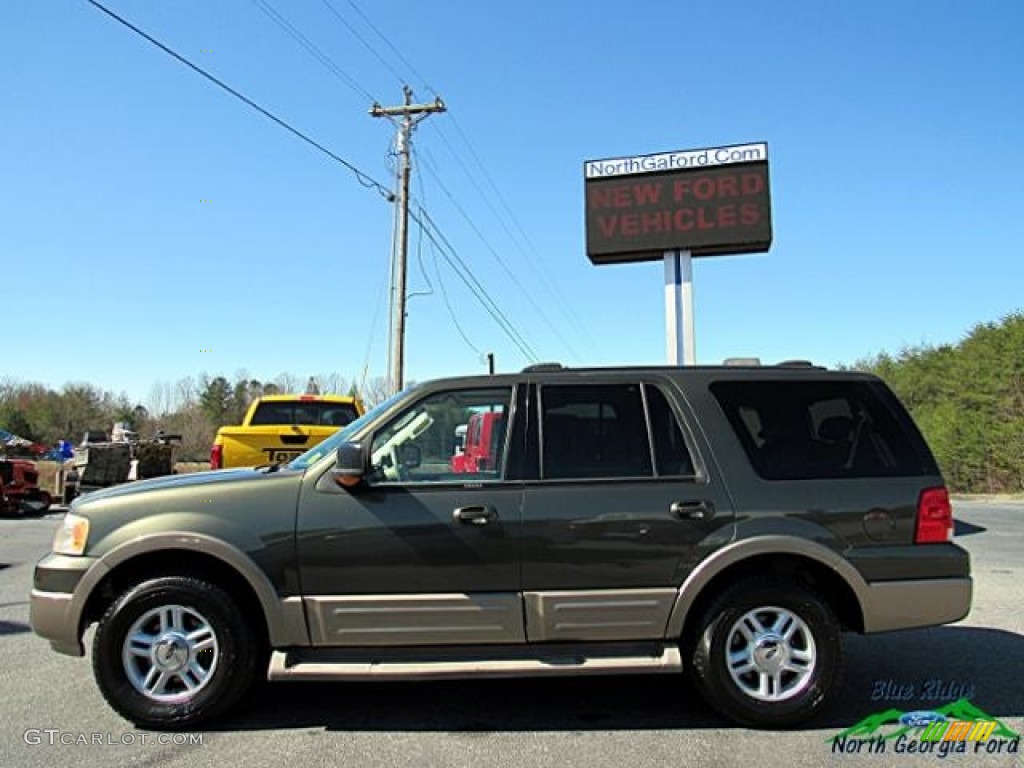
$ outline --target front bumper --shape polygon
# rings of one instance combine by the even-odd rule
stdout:
[[[81,639],[81,620],[88,594],[88,589],[76,589],[86,574],[91,570],[90,579],[94,583],[103,575],[95,569],[106,571],[105,566],[93,558],[49,554],[37,563],[34,573],[32,591],[30,597],[30,622],[34,632],[49,641],[54,651],[73,656],[84,656],[84,650]]]
[[[973,585],[970,576],[957,578],[925,579],[868,583],[867,593],[862,601],[865,633],[871,633],[940,625],[959,621],[968,615],[971,606]]]

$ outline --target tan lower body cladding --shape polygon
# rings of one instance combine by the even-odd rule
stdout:
[[[650,640],[664,638],[669,615],[679,590],[672,588],[658,589],[598,590],[546,592],[470,594],[321,596],[305,598],[314,647],[344,647],[504,644],[539,642]]]

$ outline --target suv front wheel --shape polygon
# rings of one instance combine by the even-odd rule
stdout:
[[[799,582],[786,580],[749,580],[733,586],[722,593],[704,614],[685,651],[692,680],[706,701],[723,715],[743,725],[755,727],[779,727],[793,725],[810,717],[824,706],[828,697],[839,684],[842,664],[841,628],[828,604]]]
[[[141,583],[118,598],[102,618],[93,643],[93,668],[99,687],[107,702],[125,718],[143,727],[178,728],[194,725],[223,713],[241,698],[254,678],[258,653],[238,604],[223,589],[194,577],[166,576]]]

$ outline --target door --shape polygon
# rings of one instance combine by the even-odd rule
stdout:
[[[508,428],[512,418],[512,386],[429,391],[368,437],[371,469],[364,484],[350,493],[322,482],[300,499],[298,548],[302,588],[314,644],[339,646],[428,645],[523,642],[524,636],[519,580],[518,541],[523,490],[522,482],[506,482],[504,471]],[[489,462],[469,468],[460,460],[463,427],[477,414],[485,414],[498,432]]]
[[[588,379],[586,383],[551,383],[537,386],[537,476],[526,484],[523,525],[523,584],[529,641],[639,640],[663,637],[679,585],[705,552],[725,543],[732,532],[733,512],[728,496],[694,451],[693,431],[682,427],[679,408],[672,405],[669,383]]]

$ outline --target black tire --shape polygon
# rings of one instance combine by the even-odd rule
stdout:
[[[840,683],[843,659],[842,638],[839,625],[829,605],[805,585],[791,580],[751,579],[728,588],[714,600],[684,644],[683,651],[691,680],[706,702],[725,717],[745,726],[761,728],[789,727],[806,720],[823,708]],[[786,614],[797,619],[794,632],[788,641],[765,626],[765,633],[751,632],[751,626],[773,625]],[[776,679],[770,670],[783,661],[798,667],[799,671],[782,670]],[[737,655],[735,677],[728,663],[730,650]],[[753,690],[763,679],[768,690]],[[745,672],[739,665],[759,664]],[[748,617],[743,626],[749,635],[744,635],[740,621]],[[780,689],[772,691],[771,686],[780,684]]]
[[[52,504],[52,497],[47,491],[37,490],[32,493],[20,502],[20,515],[26,515],[30,514],[40,516],[46,514],[49,510]]]
[[[35,500],[39,507],[37,511],[38,514],[44,514],[49,511],[52,504],[52,497],[50,493],[44,490],[40,490]]]
[[[139,726],[160,729],[179,729],[194,726],[222,715],[244,695],[255,678],[259,654],[258,645],[236,602],[220,587],[197,578],[178,576],[166,576],[143,582],[121,595],[109,608],[101,620],[93,641],[93,670],[104,699],[122,716]],[[180,654],[188,660],[197,659],[199,670],[207,672],[193,694],[184,689],[186,676],[194,685],[201,675],[169,673],[166,687],[152,695],[145,694],[132,681],[128,668],[130,663],[137,680],[147,668],[159,671],[156,660],[158,655],[167,660],[171,658],[178,638],[188,634],[190,627],[204,626],[211,630],[216,647],[194,652],[190,649]],[[164,643],[153,643],[151,656],[129,655],[130,662],[124,660],[127,636],[137,622],[159,622],[159,617],[149,618],[162,607],[171,610],[172,605],[181,607],[185,631]],[[146,630],[156,624],[143,624]]]

